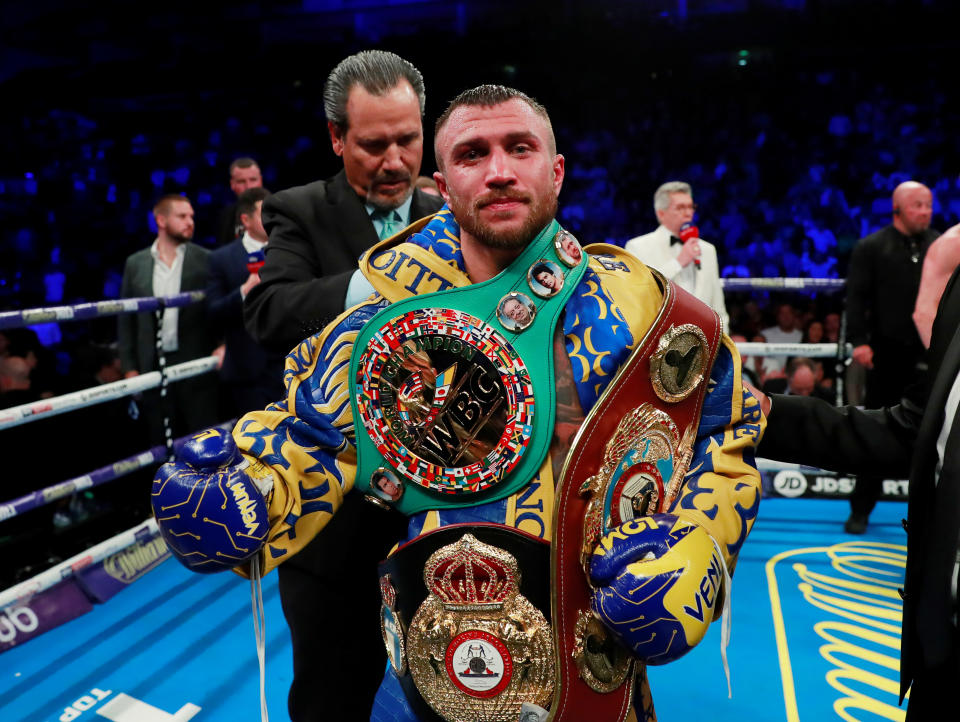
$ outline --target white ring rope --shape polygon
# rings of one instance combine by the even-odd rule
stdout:
[[[845,288],[846,279],[792,277],[788,278],[773,277],[769,278],[758,277],[754,278],[738,278],[729,277],[720,279],[724,291],[749,290],[792,290],[813,289],[823,291],[838,291]]]
[[[0,430],[162,386],[164,380],[173,381],[199,375],[217,369],[216,357],[204,357],[166,368],[163,372],[156,371],[40,401],[0,410]],[[145,538],[157,535],[159,531],[155,520],[150,518],[140,524],[96,545],[37,575],[0,592],[0,610],[22,605],[35,595]],[[152,299],[122,299],[70,306],[31,309],[0,314],[0,329],[49,321],[80,320],[101,316],[143,311],[164,306],[184,305],[202,300],[204,295],[201,291],[172,297]],[[842,279],[780,278],[721,278],[724,290],[759,289],[782,290],[816,289],[821,290],[841,290],[846,282]],[[737,343],[741,355],[771,356],[838,357],[838,344],[808,344],[752,343]],[[758,468],[765,471],[788,469],[805,470],[813,468],[757,458]],[[844,352],[849,355],[851,346],[844,343]]]
[[[134,312],[142,312],[183,306],[204,300],[205,291],[190,291],[163,297],[137,297],[53,307],[44,307],[15,311],[0,312],[0,329],[15,328],[42,323],[90,319]]]
[[[160,386],[162,379],[161,371],[152,371],[134,377],[96,386],[59,396],[0,410],[0,430],[28,423],[32,421],[115,399]],[[216,369],[218,361],[216,357],[211,356],[196,359],[168,367],[165,372],[168,381],[175,381],[199,375]]]
[[[159,531],[155,520],[151,518],[138,525],[102,542],[27,580],[0,592],[0,609],[5,609],[15,605],[22,605],[35,595],[72,576],[79,571],[93,565],[111,555],[132,545],[141,539],[157,535]]]
[[[800,356],[810,358],[824,358],[829,357],[836,358],[838,354],[839,343],[775,343],[753,342],[739,342],[735,344],[742,356]],[[852,344],[845,344],[846,355],[852,354]]]

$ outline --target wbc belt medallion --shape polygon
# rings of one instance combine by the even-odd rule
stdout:
[[[549,625],[543,614],[519,592],[520,576],[516,559],[506,551],[480,542],[468,532],[458,542],[443,547],[432,554],[424,567],[424,582],[430,592],[412,619],[407,637],[407,659],[410,672],[420,694],[439,715],[455,722],[515,722],[519,717],[524,701],[546,707],[552,698],[554,679],[553,641]]]
[[[517,465],[533,434],[533,389],[528,370],[514,349],[495,328],[478,318],[458,310],[427,308],[412,310],[388,321],[372,336],[358,363],[356,396],[360,418],[375,447],[389,465],[410,482],[442,494],[457,495],[481,492],[497,484]]]

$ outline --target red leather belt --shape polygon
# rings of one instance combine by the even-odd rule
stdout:
[[[556,490],[551,563],[552,585],[552,622],[557,662],[557,678],[549,720],[556,722],[580,722],[587,719],[619,721],[625,719],[631,707],[634,675],[632,668],[614,691],[598,691],[587,682],[575,658],[578,644],[583,645],[584,621],[592,616],[590,609],[591,589],[581,564],[581,551],[588,500],[581,493],[582,484],[600,468],[608,442],[623,417],[645,402],[668,414],[680,429],[697,428],[711,368],[719,346],[722,330],[718,315],[690,294],[656,274],[665,288],[664,302],[658,318],[586,418],[568,456]],[[678,330],[693,325],[703,332],[705,363],[701,380],[683,399],[670,388],[664,390],[669,402],[659,394],[653,383],[665,362],[664,341],[674,337]]]

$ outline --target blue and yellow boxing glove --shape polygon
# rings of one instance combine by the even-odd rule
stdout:
[[[670,514],[663,513],[639,518],[624,523],[605,534],[594,551],[590,563],[590,580],[595,588],[592,599],[593,611],[636,657],[652,665],[665,664],[681,657],[701,641],[714,618],[723,610],[722,594],[725,575],[724,562],[718,547],[703,527]]]
[[[245,562],[259,552],[267,538],[269,527],[266,496],[272,488],[273,475],[257,462],[252,463],[240,453],[230,433],[214,428],[194,435],[181,449],[175,461],[162,464],[155,477],[151,497],[154,514],[163,537],[174,556],[190,570],[209,573],[231,569]]]

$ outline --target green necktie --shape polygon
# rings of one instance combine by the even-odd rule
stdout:
[[[378,215],[381,222],[381,228],[379,234],[381,240],[391,237],[402,229],[402,226],[399,215],[395,210],[390,211],[379,212]]]

